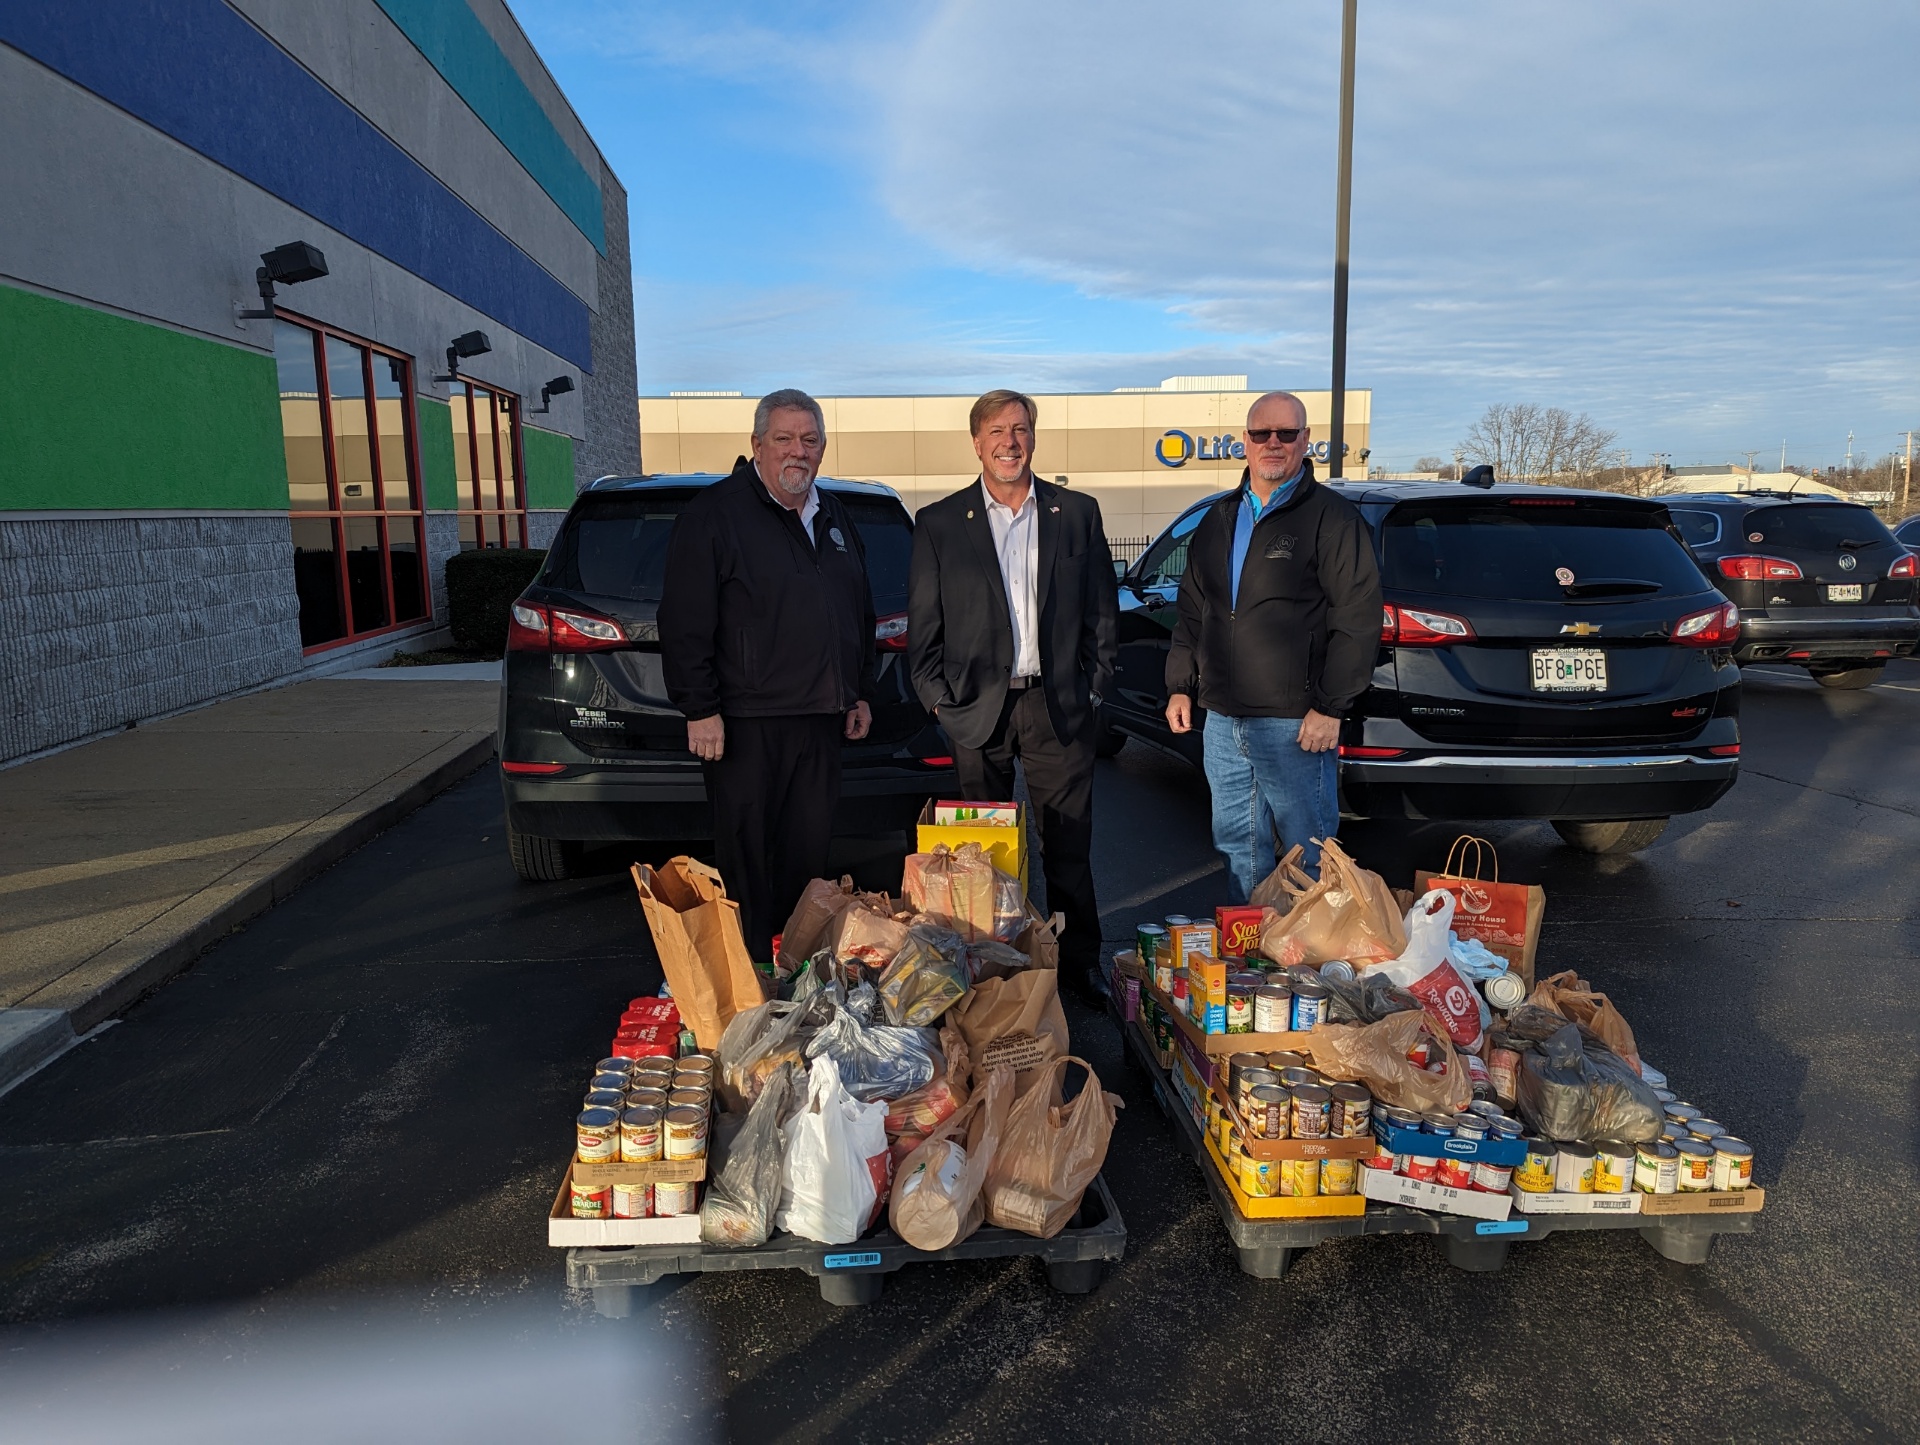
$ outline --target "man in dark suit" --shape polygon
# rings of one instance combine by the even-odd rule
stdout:
[[[1068,985],[1097,995],[1101,929],[1090,860],[1095,732],[1100,696],[1113,680],[1117,627],[1116,582],[1097,501],[1037,479],[1031,471],[1038,407],[1018,392],[993,390],[971,408],[970,432],[982,468],[979,481],[919,510],[910,576],[908,637],[911,678],[922,703],[934,711],[952,742],[961,789],[967,800],[1003,800],[1013,797],[1015,759],[1024,765],[1029,796],[1038,812],[1048,907],[1065,915],[1060,964]]]

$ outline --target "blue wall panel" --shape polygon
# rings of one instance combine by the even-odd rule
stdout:
[[[403,151],[225,4],[211,0],[0,0],[0,40],[582,369],[593,370],[587,306]]]
[[[380,7],[602,255],[606,251],[601,191],[485,26],[463,0],[375,0]]]

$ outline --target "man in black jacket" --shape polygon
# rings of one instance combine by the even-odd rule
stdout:
[[[1369,530],[1354,505],[1314,481],[1307,453],[1310,440],[1303,403],[1287,392],[1272,392],[1255,401],[1246,424],[1249,464],[1236,491],[1214,502],[1192,534],[1178,597],[1178,615],[1166,668],[1168,724],[1175,733],[1191,731],[1195,696],[1205,712],[1204,761],[1212,796],[1214,842],[1227,861],[1236,900],[1243,900],[1274,866],[1276,825],[1282,850],[1303,843],[1307,868],[1317,874],[1319,849],[1312,840],[1333,837],[1339,825],[1336,760],[1340,722],[1369,683],[1379,646],[1383,598]]]
[[[806,393],[789,389],[768,394],[756,407],[749,459],[686,505],[672,533],[657,622],[668,699],[688,718],[688,748],[702,760],[713,815],[716,861],[731,897],[740,902],[746,944],[753,959],[769,960],[771,934],[784,921],[809,879],[824,874],[841,777],[841,740],[863,738],[871,725],[875,616],[861,539],[842,503],[814,485],[826,443],[822,410]]]
[[[967,800],[1004,800],[1013,797],[1015,759],[1024,765],[1028,792],[1039,818],[1048,907],[1066,915],[1060,963],[1066,982],[1082,990],[1096,990],[1101,931],[1090,860],[1094,736],[1100,695],[1112,682],[1117,636],[1117,587],[1097,501],[1039,480],[1031,472],[1037,409],[1032,399],[1012,391],[992,391],[975,402],[969,424],[981,480],[919,511],[910,574],[908,634],[911,677],[918,696],[937,716],[952,742],[961,791]]]

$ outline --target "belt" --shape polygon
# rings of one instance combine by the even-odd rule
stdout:
[[[1027,675],[1010,677],[1008,685],[1008,691],[1021,691],[1042,685],[1042,678],[1038,675]]]

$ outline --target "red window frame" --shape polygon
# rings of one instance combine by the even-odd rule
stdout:
[[[333,528],[336,579],[345,631],[341,637],[302,648],[303,655],[311,656],[386,634],[420,627],[434,619],[428,560],[425,511],[423,502],[413,358],[348,331],[278,307],[274,318],[313,333],[314,357],[328,504],[327,510],[289,508],[290,520],[328,520]],[[415,553],[423,615],[364,629],[355,627],[345,524],[349,521],[374,521],[379,539],[379,569],[387,619],[396,613],[389,520],[409,517],[414,521]],[[362,350],[362,397],[366,410],[372,508],[344,509],[341,500],[330,377],[326,353],[326,338],[334,338]],[[389,507],[372,370],[375,356],[399,363],[403,376],[399,381],[408,506],[402,509]]]
[[[457,455],[456,476],[461,548],[524,548],[528,546],[521,396],[491,384],[464,377],[449,386],[449,406],[464,413],[465,427],[453,428],[456,450],[465,442],[465,479],[460,479]],[[491,482],[483,476],[476,412],[481,404],[490,408]],[[511,471],[514,502],[507,502],[502,484]],[[504,447],[500,422],[504,416],[507,426]]]

